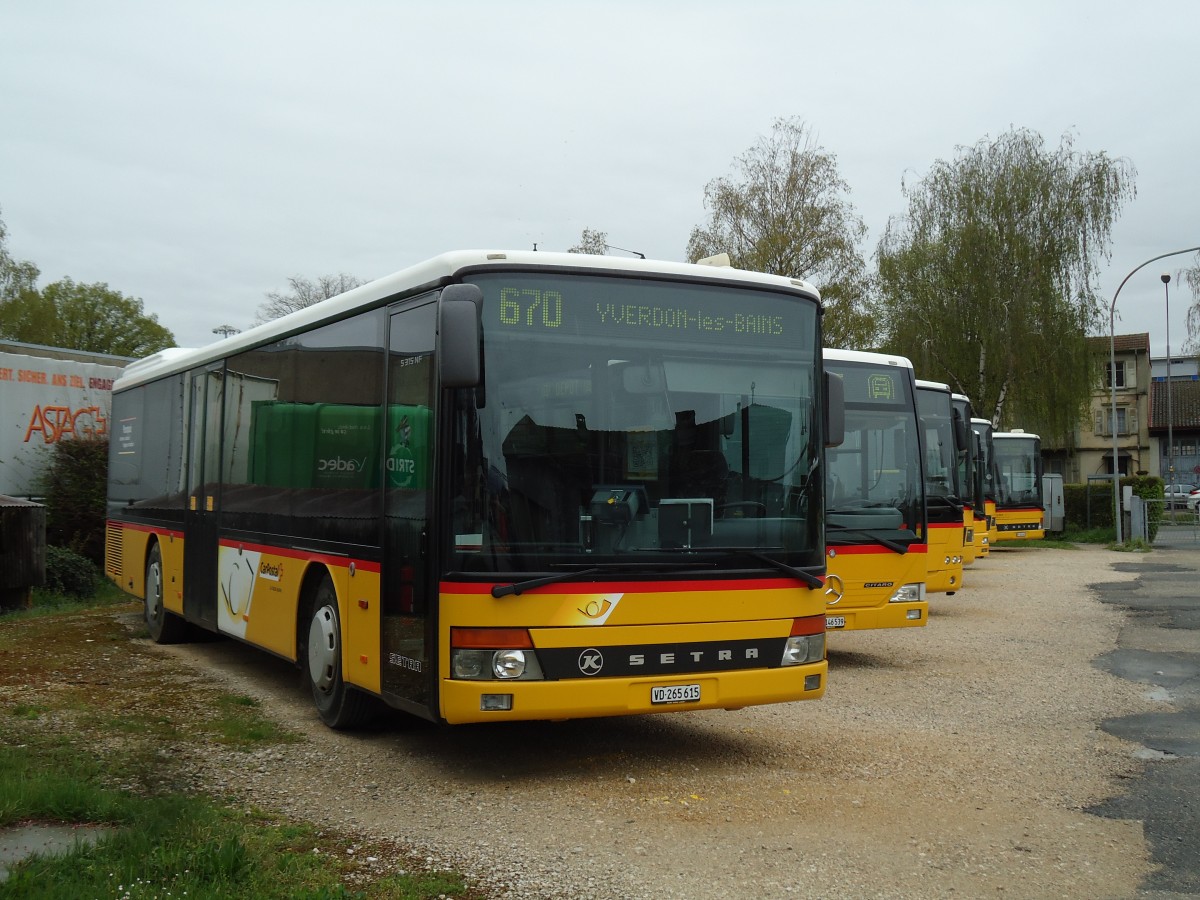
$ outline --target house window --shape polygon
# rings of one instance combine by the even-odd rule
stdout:
[[[1116,412],[1117,435],[1137,434],[1137,417],[1135,408],[1118,406]],[[1113,413],[1111,408],[1106,408],[1102,410],[1096,410],[1094,430],[1097,435],[1113,435],[1112,425]]]
[[[1126,361],[1119,361],[1118,362],[1106,364],[1106,388],[1111,389],[1116,388],[1121,389],[1126,387]],[[1115,384],[1114,381],[1114,373],[1115,375]]]

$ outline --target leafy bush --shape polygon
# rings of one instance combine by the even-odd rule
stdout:
[[[1079,531],[1102,528],[1115,531],[1113,514],[1114,506],[1111,482],[1093,482],[1085,484],[1064,485],[1065,526],[1068,531],[1075,529]],[[1152,543],[1155,538],[1163,515],[1164,482],[1161,478],[1154,476],[1127,476],[1120,479],[1121,487],[1130,486],[1136,496],[1152,502],[1147,504],[1149,538]]]
[[[72,550],[86,557],[98,566],[102,566],[104,558],[108,444],[107,439],[81,438],[60,441],[55,444],[53,455],[42,482],[44,497],[43,502],[47,509],[47,543]]]
[[[100,573],[93,562],[80,554],[61,546],[49,545],[46,549],[46,582],[43,589],[48,592],[83,598],[90,598],[95,594],[100,580]]]

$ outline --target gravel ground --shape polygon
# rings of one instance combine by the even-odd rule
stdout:
[[[1099,730],[1101,719],[1157,708],[1143,688],[1096,670],[1090,661],[1113,648],[1123,615],[1093,598],[1086,583],[1132,579],[1110,569],[1129,555],[1085,547],[1078,550],[999,549],[967,570],[966,588],[954,596],[934,595],[927,628],[830,635],[830,687],[821,701],[745,709],[570,722],[439,728],[400,716],[368,734],[342,735],[321,727],[292,667],[232,642],[163,648],[253,697],[308,740],[259,752],[195,760],[197,783],[266,808],[392,840],[420,851],[431,867],[456,868],[495,896],[516,898],[975,897],[1133,897],[1150,864],[1140,824],[1086,815],[1084,808],[1120,791],[1119,779],[1140,770],[1131,746]]]

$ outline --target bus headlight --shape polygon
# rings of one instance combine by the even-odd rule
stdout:
[[[820,634],[791,636],[786,642],[780,666],[789,666],[802,665],[822,661],[825,656],[825,633]]]
[[[889,603],[897,603],[918,602],[924,600],[925,596],[925,583],[921,582],[919,583],[910,583],[900,586],[892,595],[889,599]]]
[[[492,671],[496,678],[501,679],[519,678],[526,672],[526,656],[524,651],[519,649],[512,650],[501,650],[494,653],[492,659]]]
[[[451,678],[465,680],[540,680],[544,677],[535,652],[521,649],[503,649],[499,650],[454,648],[451,653]]]

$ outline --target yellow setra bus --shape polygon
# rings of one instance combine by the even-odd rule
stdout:
[[[838,383],[828,403],[822,364],[819,293],[806,282],[724,268],[572,254],[466,251],[449,253],[201,349],[167,351],[129,366],[114,388],[108,495],[106,575],[143,601],[151,637],[169,643],[206,630],[251,644],[299,666],[323,721],[336,729],[360,724],[384,704],[441,723],[552,719],[718,708],[820,698],[826,688],[823,443],[841,432]]]
[[[992,434],[996,475],[996,519],[997,541],[1028,540],[1044,538],[1044,514],[1040,436],[1018,429],[1007,432],[996,432]]]

